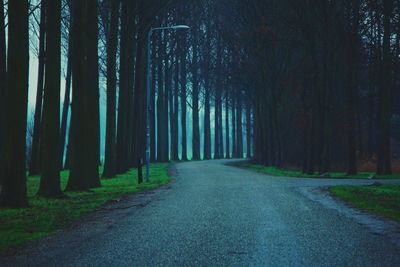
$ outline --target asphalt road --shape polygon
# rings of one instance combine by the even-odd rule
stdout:
[[[175,179],[169,186],[144,194],[134,196],[122,203],[111,206],[90,216],[64,232],[33,244],[23,250],[16,256],[0,259],[0,265],[5,266],[400,266],[400,248],[386,234],[380,234],[351,216],[345,216],[341,209],[346,210],[345,206],[333,208],[323,202],[324,195],[319,195],[320,200],[315,200],[300,191],[318,186],[340,184],[368,184],[372,181],[360,180],[301,179],[293,178],[277,178],[225,165],[228,161],[216,161],[190,162],[175,165]]]

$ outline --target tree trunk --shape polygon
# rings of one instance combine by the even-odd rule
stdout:
[[[229,96],[228,92],[226,92],[225,101],[225,127],[226,143],[225,148],[226,146],[226,153],[225,158],[229,159],[231,157],[230,154],[230,134],[229,115]]]
[[[71,104],[70,97],[71,90],[72,70],[72,59],[71,61],[72,55],[72,48],[71,33],[69,37],[68,51],[68,55],[67,70],[65,90],[63,106],[60,135],[60,159],[59,157],[60,165],[60,170],[63,169],[64,158],[66,141],[67,127],[69,109]],[[72,25],[72,18],[73,16],[71,15],[70,25]]]
[[[384,175],[388,175],[392,173],[390,139],[392,107],[392,60],[390,44],[391,32],[391,19],[393,11],[393,0],[383,0],[384,26],[383,51],[382,74],[382,86],[380,94],[379,113],[379,126],[380,131],[379,135],[378,156],[377,174]]]
[[[58,197],[62,195],[60,184],[60,169],[58,164],[54,164],[60,156],[59,150],[60,148],[60,102],[61,58],[61,0],[52,0],[46,3],[47,12],[46,25],[48,24],[46,38],[46,71],[43,106],[43,128],[41,140],[41,158],[44,163],[41,167],[41,177],[38,195],[45,197]]]
[[[206,160],[210,160],[211,158],[211,137],[210,116],[210,89],[206,86],[208,86],[208,82],[206,82],[205,93],[205,97],[204,102],[205,100],[204,120],[204,159]],[[205,78],[208,79],[208,77]]]
[[[181,71],[180,77],[181,81],[180,86],[181,98],[180,96],[181,112],[181,118],[182,140],[182,161],[188,161],[187,152],[187,101],[187,61],[186,63],[187,57],[187,37],[183,36],[180,41],[182,47],[180,55],[180,73]]]
[[[135,122],[135,126],[133,136],[133,142],[134,146],[133,158],[136,159],[145,158],[146,130],[146,84],[147,68],[142,66],[147,66],[147,49],[148,45],[147,40],[147,33],[149,29],[142,24],[139,30],[137,42],[137,46],[135,74],[135,81],[134,104],[134,109],[135,113],[133,118]],[[136,164],[133,166],[137,167]]]
[[[214,128],[214,159],[219,159],[223,157],[223,149],[221,149],[222,144],[221,140],[222,134],[222,115],[221,94],[222,90],[221,86],[222,82],[221,72],[222,60],[222,48],[221,41],[218,41],[217,49],[216,66],[216,76],[215,99],[214,103],[215,107],[214,118],[215,123]]]
[[[5,140],[6,118],[6,111],[5,107],[6,103],[5,99],[6,95],[7,82],[6,51],[5,28],[4,5],[4,1],[0,0],[0,185],[2,184],[4,177],[3,173],[4,167],[4,151],[3,151],[5,143],[4,140]]]
[[[40,144],[41,132],[42,116],[43,94],[44,77],[45,57],[45,49],[46,27],[46,9],[47,1],[42,1],[41,4],[40,29],[39,46],[38,71],[38,76],[36,98],[35,110],[34,119],[34,129],[33,134],[31,156],[30,155],[29,176],[34,176],[39,174],[40,164]]]
[[[8,2],[8,58],[7,62],[8,78],[8,86],[6,90],[6,108],[7,114],[13,114],[6,117],[6,123],[7,127],[5,133],[5,149],[4,176],[0,198],[0,206],[23,207],[28,205],[27,196],[25,164],[26,156],[26,135],[27,113],[29,66],[29,40],[28,17],[28,0],[14,0]]]
[[[73,40],[73,102],[72,106],[70,147],[71,151],[70,174],[66,190],[70,191],[81,191],[100,186],[98,167],[98,137],[99,133],[98,110],[98,78],[97,33],[97,2],[86,0],[75,0],[72,2],[74,19],[72,28]]]
[[[236,117],[236,97],[234,92],[232,91],[231,97],[232,103],[231,109],[232,111],[232,156],[233,158],[237,158],[238,157],[237,152],[237,137],[236,122],[237,124]]]
[[[179,137],[179,128],[178,124],[179,120],[179,67],[180,65],[177,57],[176,56],[175,61],[176,61],[174,71],[174,79],[173,100],[173,109],[171,121],[173,126],[171,129],[171,150],[171,154],[172,160],[177,161],[179,160],[179,153],[178,149]]]
[[[129,169],[129,155],[132,148],[132,135],[128,134],[133,131],[133,118],[131,118],[133,111],[133,80],[134,70],[133,66],[134,62],[133,60],[134,50],[134,40],[135,32],[134,34],[133,2],[129,0],[122,0],[121,30],[120,51],[120,63],[118,111],[117,138],[117,150],[116,154],[117,160],[117,165],[116,170],[118,175],[124,173]]]
[[[156,157],[156,103],[156,83],[155,81],[157,68],[156,67],[157,64],[154,62],[155,56],[157,52],[157,45],[154,38],[152,40],[152,44],[151,49],[152,47],[151,56],[152,54],[151,63],[151,75],[152,79],[151,84],[151,115],[150,113],[151,121],[151,134],[150,139],[151,137],[150,145],[151,143],[150,150],[151,162],[155,162],[157,158]]]
[[[158,44],[157,45],[158,49],[157,58],[157,141],[158,139],[157,148],[157,160],[160,162],[164,162],[168,159],[165,158],[165,146],[166,141],[164,137],[165,129],[165,121],[163,117],[165,108],[164,107],[165,103],[164,102],[165,97],[164,96],[164,82],[165,74],[163,70],[165,53],[165,45],[163,42],[162,37],[159,32],[157,35]]]
[[[116,70],[116,62],[118,39],[119,12],[120,0],[111,0],[111,16],[109,28],[109,38],[107,41],[107,106],[106,129],[106,138],[105,155],[104,170],[102,176],[104,178],[113,178],[117,174],[116,169],[116,87],[117,83]]]
[[[163,159],[164,157],[164,162],[168,162],[169,161],[170,153],[169,124],[170,120],[169,113],[169,105],[168,100],[169,96],[171,93],[171,84],[172,80],[171,73],[171,67],[169,64],[169,60],[166,56],[165,61],[165,69],[164,67],[165,75],[165,81],[164,96],[163,103],[164,101],[163,108],[162,119],[164,124],[163,131],[164,129],[162,138],[164,139],[164,149],[163,147],[164,154]],[[167,42],[166,39],[165,42]]]
[[[86,141],[89,147],[88,152],[88,165],[87,163],[88,172],[87,176],[90,188],[101,187],[99,176],[100,148],[100,123],[99,100],[99,79],[98,34],[98,1],[88,0],[87,9],[87,16],[88,26],[86,35],[88,39],[87,44],[88,78],[88,95],[86,104],[88,109],[88,112],[86,122],[88,136]]]
[[[243,158],[243,136],[242,117],[242,102],[241,95],[239,95],[239,97],[237,99],[237,139],[237,157],[239,158]]]
[[[198,60],[199,55],[198,48],[198,32],[194,30],[193,35],[193,44],[192,49],[193,49],[192,72],[192,129],[193,132],[192,137],[192,154],[193,152],[192,160],[200,160],[200,140],[199,117],[199,79],[198,66],[199,58]]]
[[[247,158],[251,158],[252,157],[251,148],[251,135],[252,137],[251,130],[251,106],[250,101],[249,99],[247,103],[246,114],[246,154]]]

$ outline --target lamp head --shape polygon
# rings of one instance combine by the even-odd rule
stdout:
[[[190,27],[186,25],[177,25],[170,28],[178,30],[181,29],[190,29]]]

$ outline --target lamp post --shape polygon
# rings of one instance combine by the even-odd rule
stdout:
[[[185,25],[175,25],[177,26],[151,28],[148,33],[148,51],[147,74],[147,90],[146,119],[146,182],[149,182],[150,178],[150,112],[151,106],[150,108],[151,98],[150,90],[151,84],[151,39],[152,33],[155,31],[172,30],[185,30],[190,29],[190,27]]]

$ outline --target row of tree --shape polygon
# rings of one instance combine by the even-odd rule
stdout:
[[[38,1],[14,0],[7,3],[1,2],[0,27],[0,91],[1,95],[0,146],[2,158],[0,162],[1,205],[19,207],[27,205],[26,166],[30,175],[41,175],[38,195],[45,197],[64,197],[60,184],[60,170],[64,167],[70,170],[66,191],[81,191],[100,186],[99,164],[101,160],[100,145],[100,121],[99,96],[105,87],[107,102],[105,149],[103,178],[111,178],[141,164],[145,149],[146,79],[147,53],[147,34],[152,26],[187,24],[193,27],[189,32],[177,31],[154,32],[150,44],[152,48],[151,67],[151,150],[152,161],[187,160],[192,150],[192,159],[202,159],[240,157],[251,154],[252,110],[249,93],[237,85],[237,80],[233,78],[232,64],[241,65],[239,55],[230,41],[222,38],[212,1],[190,2],[183,1],[77,0],[44,0]],[[31,146],[26,150],[28,91],[29,68],[29,56],[32,50],[37,53],[38,61],[37,84]],[[66,70],[64,98],[61,102],[61,78],[62,69]]]
[[[224,27],[223,35],[234,42],[245,64],[241,70],[241,81],[253,95],[255,135],[255,160],[259,163],[270,166],[302,169],[304,173],[310,174],[341,170],[355,175],[362,161],[376,162],[376,173],[389,175],[392,171],[391,162],[396,151],[391,152],[392,143],[396,143],[399,137],[390,125],[397,123],[398,105],[394,100],[398,96],[400,80],[399,69],[400,37],[400,1],[393,0],[343,1],[296,1],[292,0],[274,1],[253,0],[249,1],[220,1],[220,9],[225,21],[235,24],[235,31],[229,26]]]

